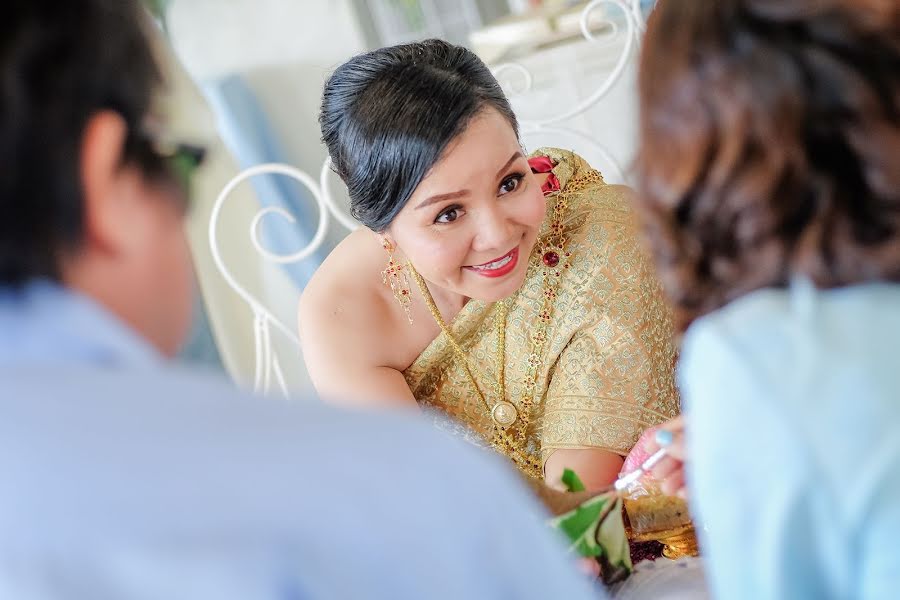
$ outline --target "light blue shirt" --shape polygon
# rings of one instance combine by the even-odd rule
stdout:
[[[707,529],[700,535],[715,597],[745,599],[868,599],[900,597],[900,352],[900,285],[873,284],[819,292],[804,280],[787,289],[755,292],[694,323],[686,335],[680,374],[687,414],[690,492],[697,518]]]
[[[0,598],[22,600],[69,599],[143,599],[506,598],[588,600],[599,595],[574,569],[574,561],[544,524],[544,515],[511,471],[477,450],[438,433],[410,415],[337,411],[315,402],[287,403],[248,397],[221,380],[172,367],[124,325],[93,302],[48,283],[36,283],[20,294],[0,291]]]

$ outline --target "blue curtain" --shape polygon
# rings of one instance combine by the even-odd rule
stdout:
[[[277,137],[254,92],[240,76],[233,75],[205,85],[203,89],[216,116],[219,133],[242,169],[267,162],[288,162]],[[262,207],[281,206],[297,219],[293,225],[277,215],[267,216],[262,222],[262,241],[267,249],[278,254],[290,254],[298,251],[312,239],[318,223],[318,213],[314,199],[306,188],[291,178],[279,175],[265,175],[252,178],[250,182]],[[322,247],[314,255],[299,263],[284,265],[285,270],[301,290],[327,254],[328,248]],[[314,179],[318,173],[309,173]]]
[[[216,117],[219,134],[236,159],[241,169],[267,162],[287,162],[287,159],[255,94],[240,76],[230,76],[202,86]],[[261,241],[267,249],[278,254],[290,254],[299,250],[313,238],[318,222],[318,214],[314,199],[307,189],[293,179],[278,175],[266,175],[253,178],[248,182],[253,188],[262,206],[281,206],[296,218],[294,225],[275,215],[263,219]],[[198,300],[195,306],[193,326],[189,339],[179,356],[179,360],[222,370],[220,357],[216,348],[202,303]],[[329,250],[325,245],[314,255],[299,263],[281,266],[298,287],[302,289]]]

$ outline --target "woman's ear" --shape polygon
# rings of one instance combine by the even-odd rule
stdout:
[[[386,231],[382,232],[376,232],[375,235],[379,238],[379,242],[382,246],[387,252],[392,253],[397,250],[396,244],[392,236]]]

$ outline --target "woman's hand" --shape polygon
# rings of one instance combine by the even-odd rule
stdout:
[[[586,558],[579,558],[577,564],[578,570],[592,579],[598,579],[601,575],[601,570],[599,562],[596,558],[584,557]]]
[[[674,495],[686,499],[687,491],[685,484],[684,466],[685,458],[684,431],[684,418],[680,416],[661,425],[653,436],[646,442],[645,447],[648,453],[652,454],[662,447],[667,447],[667,454],[650,472],[660,483],[663,494]]]

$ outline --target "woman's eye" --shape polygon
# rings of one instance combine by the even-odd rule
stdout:
[[[514,175],[509,177],[503,181],[500,187],[499,192],[500,195],[504,195],[512,192],[516,190],[519,186],[525,175],[518,174],[520,175]]]
[[[459,218],[460,214],[460,208],[452,207],[445,210],[439,214],[435,220],[435,223],[450,223],[454,221]]]

